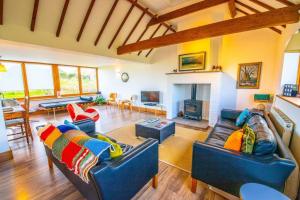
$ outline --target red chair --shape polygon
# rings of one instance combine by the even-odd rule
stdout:
[[[86,119],[92,119],[95,123],[100,117],[99,113],[93,108],[90,108],[90,107],[84,110],[83,109],[83,108],[76,104],[68,104],[66,108],[73,122],[76,121],[78,121]]]

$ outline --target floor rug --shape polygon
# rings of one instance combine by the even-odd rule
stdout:
[[[204,141],[207,137],[208,133],[203,131],[195,130],[178,126],[176,125],[175,135],[169,137],[165,140],[159,146],[159,160],[188,172],[192,171],[191,170],[192,162],[192,147],[195,140]],[[136,138],[135,133],[135,124],[130,124],[132,125],[125,126],[107,133],[107,135],[115,139],[120,142],[136,146],[142,143],[145,140],[141,138]]]

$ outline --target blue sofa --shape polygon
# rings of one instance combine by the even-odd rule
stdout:
[[[154,139],[148,139],[140,145],[129,150],[121,156],[112,160],[102,162],[92,168],[89,172],[90,183],[86,183],[71,171],[63,164],[52,155],[52,152],[46,145],[45,148],[48,159],[49,168],[53,168],[53,162],[86,199],[91,200],[129,200],[146,184],[152,179],[152,185],[155,189],[157,183],[158,163],[158,141]],[[87,120],[75,123],[81,128],[81,130],[92,136],[95,134],[95,124],[92,120]]]
[[[241,111],[229,110],[222,110],[221,116],[205,142],[196,141],[193,146],[192,169],[192,192],[196,192],[197,180],[198,180],[235,196],[239,196],[239,190],[242,185],[246,183],[253,182],[260,183],[266,185],[283,192],[286,180],[295,167],[295,163],[289,150],[283,143],[272,123],[272,122],[267,114],[263,114],[263,117],[256,117],[259,119],[254,126],[261,126],[261,123],[267,123],[272,135],[266,137],[274,137],[277,144],[275,152],[264,155],[246,154],[239,152],[228,150],[223,148],[225,141],[232,132],[241,128],[236,126],[235,127],[235,122]],[[264,138],[257,138],[260,139],[264,140]]]

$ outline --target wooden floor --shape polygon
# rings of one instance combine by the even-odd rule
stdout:
[[[76,189],[55,166],[52,172],[48,170],[47,160],[43,146],[36,135],[34,135],[34,142],[27,146],[26,140],[15,141],[10,143],[13,150],[14,160],[0,164],[0,199],[3,200],[42,200],[48,200],[53,199],[58,200],[62,199],[71,200],[84,199],[80,193]],[[148,199],[146,200],[171,199],[185,199],[198,200],[207,199],[207,190],[199,184],[196,195],[190,192],[190,174],[164,163],[160,162],[159,167],[159,179],[158,189],[153,189],[148,183],[134,198],[135,200]],[[118,111],[120,110],[101,107],[102,108],[98,108],[102,119],[97,125],[98,132],[106,132],[134,122],[140,119],[155,116],[150,114],[125,111]],[[36,120],[35,125],[41,123],[53,120],[53,116],[42,115],[32,117],[31,120]],[[67,113],[62,113],[57,115],[57,121],[62,121],[67,118]],[[224,199],[217,195],[215,199]]]

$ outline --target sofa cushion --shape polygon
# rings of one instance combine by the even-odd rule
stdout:
[[[239,129],[241,130],[234,131],[227,139],[224,145],[224,148],[227,149],[233,150],[236,151],[240,151],[243,139],[243,129]]]
[[[205,143],[216,146],[218,146],[223,148],[224,146],[225,142],[230,135],[233,131],[234,130],[222,127],[215,127],[208,137]]]
[[[235,125],[235,122],[231,120],[222,118],[219,118],[215,126],[226,128],[234,130],[238,130],[242,128],[240,127]]]
[[[276,151],[277,145],[276,139],[273,133],[269,127],[266,121],[262,116],[258,115],[254,115],[248,120],[247,125],[251,127],[254,131],[256,135],[256,137],[254,149],[253,154],[256,155],[265,155],[274,153]]]
[[[244,131],[242,147],[241,148],[242,152],[249,154],[252,154],[254,146],[256,136],[254,131],[253,130],[252,128],[247,125],[244,126]]]
[[[247,108],[243,110],[241,114],[240,114],[236,120],[236,126],[241,126],[245,123],[247,119],[250,114],[250,112],[248,108]]]

